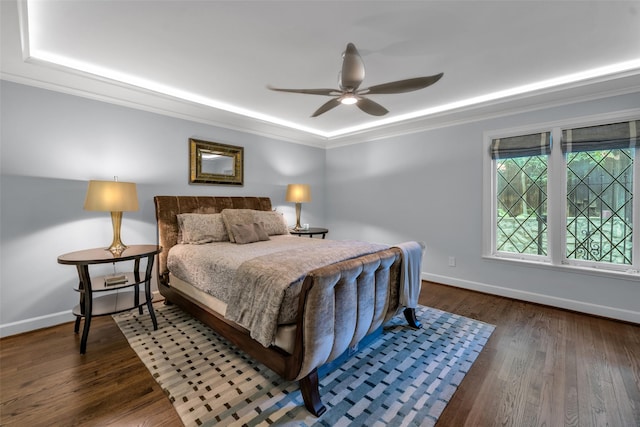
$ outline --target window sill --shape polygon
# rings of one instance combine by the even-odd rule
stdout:
[[[561,272],[589,275],[592,276],[604,277],[621,280],[640,282],[640,272],[637,271],[631,272],[611,270],[603,268],[583,267],[575,265],[559,264],[553,264],[548,261],[536,261],[524,259],[520,259],[490,255],[483,255],[483,259],[493,261],[517,264],[524,267],[535,268],[541,268]]]

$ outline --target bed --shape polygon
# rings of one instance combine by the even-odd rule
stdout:
[[[317,417],[325,412],[318,386],[318,368],[357,348],[359,342],[403,310],[410,327],[420,327],[414,310],[420,288],[419,267],[422,252],[416,255],[416,242],[410,242],[394,247],[364,243],[327,241],[290,236],[282,215],[272,210],[271,200],[267,197],[155,196],[155,203],[159,245],[163,247],[157,262],[158,288],[166,303],[177,305],[286,380],[298,381],[306,408]],[[201,271],[193,262],[199,260],[206,265]],[[260,291],[260,286],[269,286],[269,292]],[[413,274],[407,270],[413,261]]]

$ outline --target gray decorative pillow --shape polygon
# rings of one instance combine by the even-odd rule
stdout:
[[[265,231],[263,223],[253,223],[254,229],[260,241],[265,241],[270,240],[268,233]]]
[[[258,237],[252,224],[234,224],[230,227],[234,237],[235,243],[240,244],[244,244],[256,242],[258,241]]]
[[[185,213],[176,215],[180,232],[179,243],[186,244],[202,244],[211,242],[228,241],[229,237],[221,214],[208,214]]]
[[[227,231],[229,240],[236,243],[235,234],[231,226],[238,224],[251,224],[255,222],[254,217],[254,210],[248,209],[223,209],[221,213],[223,221]]]
[[[244,244],[251,243],[263,240],[269,240],[268,236],[260,224],[256,223],[252,223],[250,224],[232,224],[231,229],[235,238],[235,243],[240,244]]]

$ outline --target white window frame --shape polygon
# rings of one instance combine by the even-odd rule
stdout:
[[[563,129],[614,123],[640,118],[640,108],[618,112],[512,128],[487,131],[483,134],[483,237],[482,254],[483,258],[524,263],[530,265],[563,270],[578,270],[585,273],[615,277],[629,277],[640,278],[640,147],[635,150],[633,166],[633,200],[632,204],[633,214],[632,223],[634,234],[632,253],[632,265],[619,265],[590,261],[567,259],[566,254],[566,229],[565,225],[567,188],[566,161],[560,143]],[[552,133],[552,149],[547,161],[547,256],[496,251],[497,174],[495,172],[495,162],[490,155],[490,147],[493,139],[548,131]]]

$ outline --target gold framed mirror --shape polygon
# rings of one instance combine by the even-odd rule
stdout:
[[[214,184],[229,185],[243,185],[244,166],[243,163],[243,147],[205,141],[191,138],[189,139],[190,145],[190,183]]]

